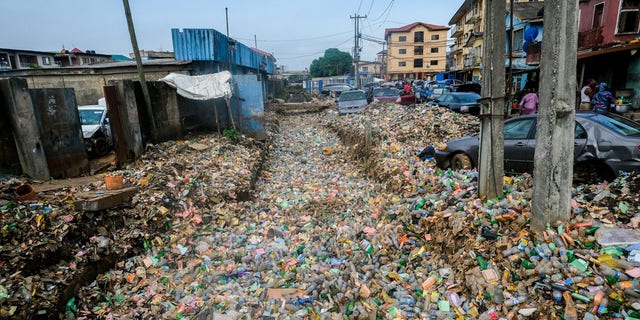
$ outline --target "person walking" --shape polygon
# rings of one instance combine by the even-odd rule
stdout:
[[[586,83],[582,88],[580,92],[580,107],[579,105],[580,110],[592,110],[592,102],[594,98],[596,91],[597,82],[593,79],[589,79]]]
[[[614,101],[613,96],[605,82],[601,82],[599,85],[598,90],[594,97],[594,110],[599,113],[603,113],[611,110],[612,105]]]
[[[538,96],[534,89],[530,89],[530,90],[521,100],[519,104],[520,111],[521,115],[533,114],[537,112],[538,104],[539,101]]]

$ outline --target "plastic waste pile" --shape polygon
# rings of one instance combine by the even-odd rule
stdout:
[[[404,319],[627,319],[640,318],[640,247],[637,175],[625,175],[609,183],[576,186],[573,190],[572,219],[550,225],[542,235],[529,232],[532,179],[527,175],[504,178],[504,198],[483,200],[477,198],[477,171],[440,170],[430,160],[422,161],[414,155],[426,146],[477,132],[477,119],[426,106],[404,107],[377,104],[361,114],[338,116],[336,112],[269,117],[269,138],[264,146],[251,142],[236,144],[213,136],[152,146],[141,160],[124,171],[127,183],[140,188],[130,207],[106,210],[104,218],[88,217],[72,208],[73,189],[42,195],[40,202],[13,202],[0,198],[3,252],[20,252],[31,245],[22,233],[52,238],[56,231],[47,228],[71,213],[70,228],[84,229],[69,257],[26,277],[3,261],[0,282],[0,317],[37,316],[38,310],[55,308],[67,318],[266,319],[333,319],[337,318]],[[67,291],[62,281],[74,279],[70,273],[116,253],[113,262],[99,267],[93,280],[78,284],[78,290],[47,300],[45,289]],[[51,206],[47,227],[38,229],[34,203]],[[103,186],[99,182],[82,188],[99,193]]]

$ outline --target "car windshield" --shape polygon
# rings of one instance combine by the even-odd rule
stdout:
[[[339,100],[342,101],[348,101],[365,100],[366,98],[364,92],[360,91],[353,91],[349,92],[344,92],[340,95]]]
[[[79,110],[79,113],[81,125],[99,125],[104,111],[103,110],[95,109],[88,109],[84,110]]]
[[[596,114],[592,116],[591,115],[591,119],[612,130],[621,135],[625,136],[640,135],[640,124],[623,117],[617,115],[611,114]]]
[[[458,102],[465,103],[476,103],[479,98],[480,100],[480,95],[474,94],[461,94],[456,96]]]
[[[376,89],[373,94],[375,96],[373,97],[392,96],[397,96],[399,95],[399,91],[398,89],[390,88],[386,88],[384,89]]]

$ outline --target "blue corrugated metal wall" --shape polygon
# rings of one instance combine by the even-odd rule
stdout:
[[[172,31],[172,36],[175,58],[177,60],[216,61],[222,63],[229,63],[228,39],[225,35],[213,29],[183,29],[182,31],[174,28]],[[275,64],[265,56],[253,50],[244,44],[237,42],[233,54],[233,60],[236,65],[263,71],[272,75],[275,71]]]

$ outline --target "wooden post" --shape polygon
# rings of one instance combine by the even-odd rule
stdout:
[[[482,72],[483,78],[481,108],[480,146],[479,151],[479,194],[481,198],[492,199],[503,195],[503,181],[504,138],[503,133],[505,105],[505,56],[504,52],[506,39],[505,15],[506,5],[504,0],[487,0],[487,6],[485,22],[483,56],[485,60]]]
[[[42,180],[50,180],[50,173],[46,156],[40,136],[35,109],[34,109],[26,80],[21,78],[0,79],[0,89],[3,99],[2,103],[6,106],[12,129],[20,163],[23,172],[32,178]]]
[[[235,123],[234,118],[232,112],[230,101],[229,97],[225,96],[225,100],[228,114],[232,125],[233,129],[237,129]]]
[[[158,136],[156,124],[151,102],[150,96],[146,82],[136,36],[131,14],[128,0],[123,0],[123,3],[129,31],[131,41],[136,61],[137,69],[140,81],[145,102],[145,106],[149,117],[151,127],[151,131],[153,138],[154,142],[157,142]]]
[[[545,6],[543,39],[541,56],[540,103],[536,135],[536,144],[534,160],[534,185],[532,197],[532,209],[531,226],[534,231],[543,231],[547,225],[559,220],[564,221],[569,220],[571,213],[571,187],[573,179],[573,165],[575,118],[575,93],[576,86],[578,1],[554,0],[546,0]]]

